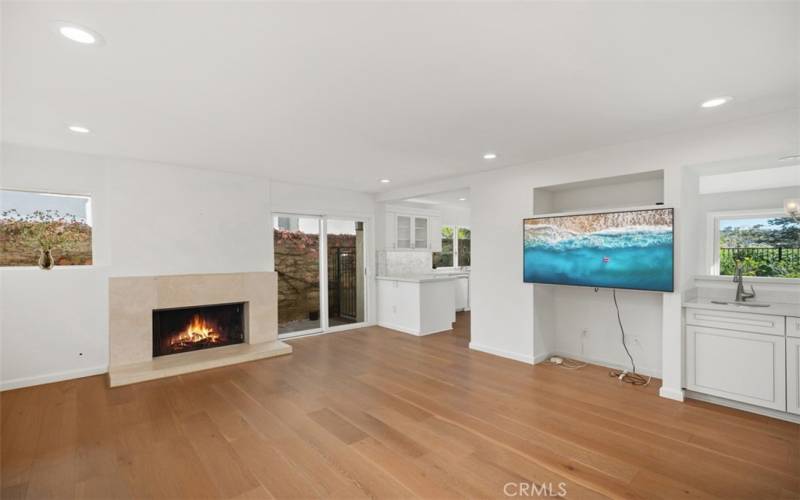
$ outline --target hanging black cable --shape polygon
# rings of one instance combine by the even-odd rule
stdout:
[[[632,371],[628,372],[623,370],[613,370],[608,374],[612,377],[617,378],[622,382],[625,382],[634,385],[638,385],[645,386],[649,385],[651,378],[642,376],[636,372],[636,367],[634,359],[629,350],[626,344],[624,327],[621,318],[620,310],[616,295],[616,289],[612,289],[612,295],[617,315],[618,323],[620,328],[623,347],[631,363]]]
[[[628,357],[630,360],[632,367],[632,372],[636,374],[636,368],[634,359],[631,354],[626,344],[624,327],[622,323],[620,311],[616,295],[616,289],[613,289],[612,294],[614,303],[616,310],[617,316],[622,338],[622,344]]]

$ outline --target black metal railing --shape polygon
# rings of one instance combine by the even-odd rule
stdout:
[[[357,272],[356,249],[352,247],[339,247],[331,249],[330,258],[329,295],[329,313],[331,318],[338,318],[353,321],[357,318]]]
[[[728,257],[734,260],[749,258],[760,260],[779,261],[800,262],[800,247],[775,247],[771,248],[755,247],[743,247],[739,248],[720,248],[720,257],[723,259]]]

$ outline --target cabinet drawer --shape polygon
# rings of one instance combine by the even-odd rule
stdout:
[[[786,411],[786,340],[782,337],[700,327],[686,326],[686,387],[691,390],[763,407]]]
[[[692,308],[686,308],[685,324],[690,325],[758,333],[785,336],[785,317],[768,315]]]
[[[786,328],[786,334],[790,337],[800,338],[800,317],[790,317],[792,316],[786,318],[787,323]]]

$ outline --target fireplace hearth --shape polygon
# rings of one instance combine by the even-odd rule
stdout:
[[[175,354],[242,343],[245,341],[245,303],[233,303],[190,307],[153,310],[153,357]]]

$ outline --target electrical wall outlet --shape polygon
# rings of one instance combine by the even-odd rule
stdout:
[[[581,332],[580,341],[580,354],[583,355],[585,350],[585,341],[588,336],[589,332],[588,328],[583,328]]]

